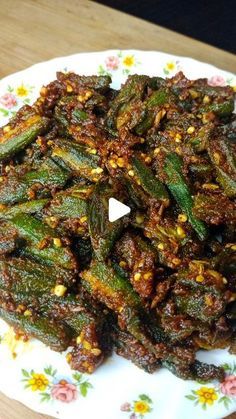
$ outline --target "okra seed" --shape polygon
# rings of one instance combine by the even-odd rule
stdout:
[[[72,359],[72,356],[69,352],[66,356],[66,359],[68,363],[70,363]]]
[[[98,348],[93,348],[91,351],[92,354],[96,356],[99,356],[100,355],[102,351]]]
[[[87,220],[87,216],[84,216],[80,218],[80,222],[83,223],[85,223]]]
[[[178,217],[178,221],[184,223],[188,220],[186,219],[188,219],[186,214],[179,214]]]
[[[7,126],[3,127],[3,132],[6,133],[10,131],[11,129],[10,125],[5,125]]]
[[[128,264],[124,261],[120,261],[119,264],[120,267],[125,268],[127,265]]]
[[[56,285],[54,289],[54,294],[59,297],[60,297],[64,296],[67,290],[67,286],[66,288],[65,286],[60,284],[61,285]]]
[[[117,165],[114,160],[110,159],[112,160],[109,160],[109,163],[112,168],[116,169],[117,167]]]
[[[220,163],[221,157],[219,153],[215,152],[213,154],[214,160],[218,166]]]
[[[196,279],[197,280],[195,281],[200,283],[204,281],[204,279],[203,275],[197,275]]]
[[[209,104],[210,102],[210,97],[207,95],[205,95],[203,99],[203,103],[205,104]]]
[[[138,224],[142,224],[144,220],[144,216],[140,215],[137,215],[136,217],[136,221]]]
[[[66,88],[67,92],[70,93],[73,91],[73,87],[72,86],[68,84]]]
[[[89,350],[93,349],[92,348],[91,344],[87,341],[85,340],[84,339],[83,344],[84,349]]]
[[[148,272],[144,274],[144,279],[147,280],[152,278],[153,276],[152,272]]]
[[[117,165],[121,168],[123,168],[125,164],[125,162],[123,158],[118,158],[117,161]]]
[[[206,295],[205,297],[205,301],[206,305],[211,306],[213,305],[213,301],[211,296],[210,295]]]
[[[28,310],[25,310],[24,315],[25,317],[29,317],[32,316],[32,312],[31,311],[27,309]]]
[[[78,336],[76,339],[76,343],[79,344],[82,342],[81,336]]]
[[[96,149],[92,149],[90,148],[86,150],[90,153],[90,154],[95,155],[97,154],[97,150]]]
[[[175,141],[178,142],[180,142],[182,138],[182,135],[178,133],[177,133],[175,137]]]
[[[190,134],[191,134],[195,131],[195,127],[194,126],[190,126],[187,130],[187,133]]]
[[[54,246],[58,248],[62,247],[62,243],[60,238],[53,238],[53,244],[56,245]]]
[[[145,159],[145,163],[150,164],[152,160],[150,156],[147,156]]]
[[[134,275],[134,280],[137,281],[141,279],[141,273],[139,272]]]
[[[160,150],[160,148],[158,147],[154,149],[154,155],[155,155],[159,154]]]
[[[181,238],[187,237],[186,236],[186,234],[183,228],[179,226],[178,225],[176,232],[177,230],[177,235]]]
[[[173,264],[177,266],[181,264],[181,260],[178,258],[173,258],[172,263],[173,261]]]

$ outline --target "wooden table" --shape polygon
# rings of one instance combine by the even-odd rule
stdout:
[[[88,51],[97,51],[107,49],[130,49],[158,50],[175,54],[188,56],[211,63],[223,69],[236,72],[236,57],[231,54],[150,23],[114,10],[90,1],[82,0],[20,0],[0,0],[0,26],[1,30],[0,45],[1,56],[0,61],[0,78],[14,72],[25,68],[35,63],[59,56]],[[46,419],[50,417],[35,413],[17,402],[14,402],[0,394],[0,419]],[[236,419],[236,414],[230,417]]]

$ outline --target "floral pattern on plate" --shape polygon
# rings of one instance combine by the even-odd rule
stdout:
[[[23,377],[21,381],[24,383],[24,388],[29,389],[33,392],[38,392],[41,402],[47,402],[55,400],[59,401],[63,403],[70,403],[78,399],[79,395],[86,397],[88,392],[88,390],[92,388],[92,384],[86,379],[84,379],[84,375],[77,372],[72,373],[72,378],[58,376],[57,370],[52,368],[52,366],[44,367],[43,373],[39,373],[34,371],[33,369],[29,371],[25,369],[22,369],[22,373]]]
[[[188,400],[193,401],[196,407],[199,403],[205,411],[208,407],[214,405],[214,403],[223,403],[226,409],[228,409],[233,401],[236,401],[236,363],[231,364],[233,365],[227,364],[223,364],[222,367],[226,372],[226,376],[223,382],[220,383],[220,385],[211,386],[211,387],[206,386],[202,386],[199,388],[190,392],[193,394],[189,394],[185,396]]]
[[[114,72],[120,71],[123,75],[128,75],[134,73],[135,73],[135,68],[142,64],[141,63],[134,54],[127,54],[122,51],[118,51],[117,55],[108,55],[105,59],[103,63],[99,64],[97,73],[99,74],[97,75],[107,75],[112,76]]]
[[[0,114],[5,117],[10,117],[14,116],[17,110],[24,105],[29,104],[30,104],[31,100],[31,96],[34,89],[34,86],[27,85],[22,82],[22,83],[14,87],[10,85],[8,87],[6,92],[0,96]]]
[[[150,397],[145,394],[140,394],[142,395],[139,395],[138,399],[134,401],[131,403],[126,402],[122,404],[120,410],[123,412],[128,412],[129,414],[129,419],[143,419],[146,414],[151,412],[152,411],[152,407],[151,407],[153,402]]]

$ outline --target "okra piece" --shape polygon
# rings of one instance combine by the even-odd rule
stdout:
[[[135,128],[135,132],[139,135],[143,135],[149,129],[153,126],[156,116],[157,112],[154,109],[160,107],[169,101],[171,97],[169,92],[165,89],[161,88],[161,89],[153,92],[143,105],[145,109],[143,118],[142,119],[137,125]],[[163,117],[161,116],[160,120]]]
[[[53,320],[43,317],[26,316],[12,311],[7,311],[0,307],[0,317],[4,320],[9,324],[19,331],[23,331],[28,335],[37,339],[41,341],[52,349],[56,351],[61,352],[67,349],[71,342],[73,336],[73,332],[69,327],[62,324]]]
[[[175,153],[170,153],[166,156],[164,169],[166,176],[166,183],[170,191],[174,197],[177,203],[181,209],[187,216],[190,223],[196,232],[200,240],[206,239],[208,232],[205,223],[195,217],[193,213],[193,199],[191,195],[191,192],[185,180],[182,170],[182,159]]]
[[[236,145],[227,140],[227,137],[223,135],[222,131],[219,129],[213,133],[212,137],[208,143],[208,153],[212,163],[215,168],[217,175],[217,180],[220,184],[224,190],[225,194],[230,197],[236,197],[236,159],[235,155],[236,149]]]
[[[159,357],[160,355],[156,349],[142,321],[143,310],[139,296],[133,289],[129,281],[125,277],[121,276],[111,267],[101,262],[94,260],[91,264],[89,270],[85,270],[80,274],[85,288],[101,302],[116,313],[120,318],[122,322],[126,327],[128,332],[130,333],[152,353]]]
[[[216,194],[199,194],[194,197],[194,203],[193,212],[196,217],[210,224],[216,225],[233,222],[236,220],[236,208],[232,201],[228,197],[223,194]]]
[[[69,178],[70,174],[51,159],[47,158],[39,169],[30,171],[22,176],[17,175],[7,176],[0,185],[0,203],[7,205],[27,201],[31,198],[31,194],[33,197],[42,198],[47,197],[50,193],[50,189],[62,188]]]
[[[38,200],[34,200],[20,204],[12,206],[13,207],[8,207],[1,209],[0,214],[0,219],[3,220],[9,220],[17,215],[22,214],[40,214],[46,205],[50,202],[49,199],[40,199]]]
[[[131,285],[125,278],[120,276],[115,273],[113,269],[102,262],[95,260],[93,260],[90,266],[90,270],[86,270],[81,273],[81,277],[88,286],[92,294],[97,295],[99,300],[107,305],[111,309],[118,313],[119,313],[125,308],[129,307],[135,309],[140,306],[140,300],[138,295],[133,289]]]
[[[17,231],[13,228],[6,222],[2,221],[0,225],[0,255],[6,255],[11,253],[21,247],[22,245],[21,241],[18,236]]]
[[[109,200],[112,196],[117,196],[115,191],[106,181],[97,183],[94,189],[89,202],[88,203],[88,209],[87,211],[90,236],[92,244],[96,257],[100,260],[106,259],[110,252],[116,239],[117,239],[121,232],[124,226],[124,220],[120,219],[114,222],[109,222],[108,216]]]
[[[103,169],[101,166],[100,158],[96,155],[92,155],[86,151],[86,148],[74,142],[63,139],[58,140],[53,147],[52,156],[63,162],[66,167],[72,171],[75,175],[86,178],[90,180],[95,182],[99,180],[103,173]]]
[[[113,130],[117,130],[117,116],[121,116],[127,109],[131,101],[136,100],[142,100],[145,93],[145,90],[150,79],[148,76],[133,75],[129,76],[126,82],[122,87],[119,93],[113,101],[110,109],[107,116],[107,125],[109,129]]]
[[[175,363],[168,360],[162,361],[162,365],[172,372],[176,376],[186,380],[189,379],[198,381],[203,382],[208,382],[212,380],[216,380],[221,381],[224,379],[225,374],[224,369],[211,364],[207,364],[196,360],[195,362],[189,365],[185,365],[184,363],[178,362]]]
[[[151,197],[161,201],[165,206],[168,206],[169,202],[169,196],[167,191],[165,187],[158,179],[154,174],[150,168],[143,163],[141,159],[137,157],[133,157],[132,160],[132,164],[137,177],[142,187]]]
[[[227,294],[225,294],[225,286],[223,281],[223,277],[219,272],[207,267],[205,268],[201,261],[194,263],[190,263],[189,268],[185,270],[179,271],[173,291],[173,296],[176,306],[180,313],[186,314],[195,319],[197,319],[203,322],[210,323],[220,317],[224,311],[227,303]],[[199,269],[201,269],[200,283],[198,282],[199,278]]]
[[[3,128],[0,132],[0,161],[2,161],[10,158],[20,151],[24,149],[35,140],[37,136],[41,135],[46,132],[49,127],[49,119],[36,114],[30,111],[28,118],[24,119],[22,118],[17,122],[15,126],[11,127],[11,123]]]
[[[76,345],[73,349],[68,355],[67,358],[70,365],[73,370],[77,370],[83,373],[93,373],[98,366],[103,362],[105,356],[109,354],[111,348],[109,336],[105,335],[101,336],[96,327],[95,323],[91,323],[84,326],[76,340]]]
[[[145,371],[145,372],[152,373],[160,367],[160,363],[155,356],[151,353],[138,341],[130,334],[126,332],[121,331],[118,327],[114,327],[116,328],[112,334],[115,350],[117,354],[132,362],[138,367]]]
[[[92,187],[84,185],[85,186],[75,186],[71,188],[61,192],[57,193],[51,201],[50,206],[47,208],[46,213],[49,216],[55,216],[60,219],[73,218],[77,218],[86,217],[87,207],[87,201],[92,192]]]
[[[75,278],[72,272],[60,267],[55,268],[50,266],[42,265],[34,261],[27,259],[11,257],[13,258],[0,259],[0,288],[9,292],[23,295],[40,296],[46,294],[55,294],[57,290],[63,289],[64,292],[75,283]]]
[[[22,249],[25,254],[33,256],[38,259],[50,263],[54,263],[66,269],[76,269],[76,261],[74,256],[69,248],[63,246],[60,238],[56,237],[56,232],[47,225],[30,215],[26,214],[19,214],[10,220],[11,225],[16,229],[20,237],[26,240],[26,247]]]
[[[223,101],[224,102],[215,103],[205,106],[199,109],[199,112],[204,113],[213,112],[220,117],[225,117],[231,115],[234,110],[234,100],[232,97],[231,99]]]
[[[92,75],[92,76],[82,76],[71,72],[67,73],[58,72],[57,74],[57,78],[65,87],[67,92],[68,85],[71,86],[72,90],[70,91],[74,92],[74,94],[79,92],[79,88],[82,88],[93,89],[99,92],[105,92],[109,89],[111,82],[111,77],[107,75],[101,76]]]
[[[123,234],[120,240],[116,244],[116,254],[120,260],[126,263],[127,270],[123,274],[128,274],[130,282],[137,293],[143,298],[148,298],[152,295],[154,288],[155,264],[156,259],[157,261],[157,253],[150,243],[143,240],[139,235],[132,234],[128,233]],[[117,270],[119,267],[122,273],[122,267],[118,266],[114,265],[114,269]]]

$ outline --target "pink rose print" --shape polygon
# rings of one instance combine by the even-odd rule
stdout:
[[[127,412],[131,411],[131,407],[130,403],[126,402],[127,403],[123,403],[120,408],[122,410],[120,411]]]
[[[4,95],[0,97],[0,103],[8,109],[10,109],[16,105],[17,103],[17,101],[14,95],[10,93],[5,93]]]
[[[214,75],[216,76],[212,76],[209,80],[208,78],[208,84],[211,86],[225,86],[226,84],[225,80],[222,76],[218,75]]]
[[[106,58],[105,63],[107,70],[115,70],[117,69],[119,65],[119,61],[118,57],[114,56],[110,56]]]
[[[69,383],[65,380],[61,380],[58,384],[53,385],[51,392],[52,398],[56,400],[58,400],[65,403],[69,403],[77,399],[78,394],[77,387],[73,384]]]
[[[223,394],[230,396],[236,396],[236,375],[230,375],[225,378],[225,379],[220,385],[220,389]]]

